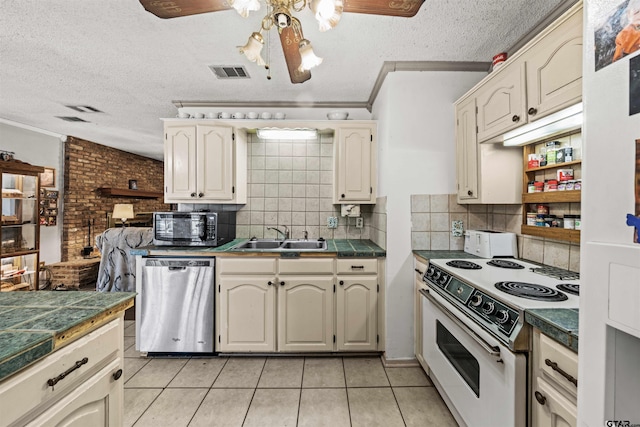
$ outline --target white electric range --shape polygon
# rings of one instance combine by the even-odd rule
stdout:
[[[423,291],[423,353],[429,367],[431,377],[459,424],[474,426],[505,425],[527,426],[527,361],[530,350],[531,327],[525,323],[524,312],[528,309],[555,308],[578,309],[579,274],[570,271],[540,265],[518,259],[492,258],[468,259],[431,259],[423,278],[429,289]]]

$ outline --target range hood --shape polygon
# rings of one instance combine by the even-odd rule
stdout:
[[[580,103],[562,110],[520,127],[504,134],[503,144],[506,146],[519,146],[531,144],[545,139],[571,131],[580,129],[582,126],[583,116],[582,112],[583,108],[582,103]]]

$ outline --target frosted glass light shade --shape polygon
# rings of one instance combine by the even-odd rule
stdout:
[[[343,10],[343,0],[311,0],[310,7],[314,14],[316,19],[318,22],[320,31],[326,31],[335,27],[340,20]]]
[[[265,140],[312,140],[317,139],[318,135],[317,129],[307,128],[258,128],[256,131],[258,138]]]
[[[250,11],[256,11],[260,9],[260,4],[259,0],[228,0],[228,3],[244,18],[248,17]]]
[[[265,61],[263,59],[260,54],[264,44],[264,40],[260,33],[254,32],[249,38],[247,44],[243,46],[239,46],[239,52],[245,55],[249,61],[254,62],[261,66],[265,65]]]
[[[322,58],[316,56],[313,50],[310,42],[306,39],[302,39],[299,44],[299,50],[301,57],[301,64],[297,69],[302,72],[310,69],[322,63]]]

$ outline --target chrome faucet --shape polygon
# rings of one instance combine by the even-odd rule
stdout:
[[[304,239],[305,241],[308,240],[308,231],[306,230],[303,231]]]
[[[284,231],[283,231],[276,227],[266,227],[267,230],[274,230],[278,233],[282,235],[284,241],[285,240],[290,238],[290,233],[288,227],[285,225],[280,226],[284,228]]]

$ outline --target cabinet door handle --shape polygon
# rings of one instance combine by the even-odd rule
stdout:
[[[114,380],[118,380],[122,375],[123,372],[122,369],[118,369],[112,376]]]
[[[420,271],[420,270],[416,268],[415,270],[414,268],[415,272],[417,272],[421,277],[424,273]]]
[[[345,194],[341,194],[341,198],[345,198]]]
[[[191,192],[190,197],[195,198],[196,197],[196,193],[192,193]]]
[[[267,285],[270,286],[274,285],[273,284],[273,283],[274,282],[268,281]]]
[[[517,115],[513,115],[512,117],[512,121],[514,122],[518,122],[520,119],[521,118]]]
[[[80,360],[75,362],[75,364],[64,372],[60,374],[55,378],[52,378],[47,381],[47,384],[52,387],[54,387],[58,382],[62,380],[71,373],[85,364],[88,363],[88,359],[89,358],[85,357],[84,358]]]
[[[342,287],[344,285],[344,281],[340,280],[342,281],[339,281],[339,283]]]
[[[469,195],[467,196],[472,196],[473,194],[474,193],[470,190],[468,190],[467,194]]]
[[[569,374],[559,367],[557,363],[552,361],[549,359],[545,359],[545,364],[550,367],[561,375],[566,379],[577,387],[578,383],[578,380]]]
[[[546,403],[546,397],[539,392],[540,391],[535,391],[535,393],[534,394],[537,401],[540,405],[545,405]]]
[[[533,107],[532,107],[528,109],[528,114],[531,115],[535,115],[537,113],[537,109]]]
[[[360,270],[364,269],[364,266],[353,265],[352,264],[351,269],[358,269]]]
[[[284,286],[285,284],[284,280],[283,282],[282,280],[280,283],[281,286]]]

